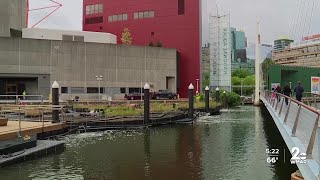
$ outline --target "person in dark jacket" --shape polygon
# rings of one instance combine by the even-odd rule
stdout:
[[[286,84],[283,89],[283,93],[285,96],[289,96],[290,97],[292,93],[292,91],[289,85],[287,84]],[[287,106],[288,104],[288,98],[285,98],[285,102]]]
[[[279,84],[278,85],[275,90],[275,92],[279,93],[280,95],[282,92],[282,90]],[[277,98],[280,103],[280,97],[281,96],[277,95]]]
[[[298,84],[295,88],[294,90],[296,94],[296,99],[301,102],[302,97],[303,95],[304,89],[300,82],[298,82]]]

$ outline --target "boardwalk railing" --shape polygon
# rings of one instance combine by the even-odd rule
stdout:
[[[277,93],[268,91],[264,91],[261,98],[264,102],[266,106],[273,117],[276,122],[279,129],[288,146],[289,150],[294,147],[299,147],[301,153],[306,153],[307,162],[310,162],[307,167],[317,167],[313,169],[310,168],[315,176],[319,178],[319,163],[318,138],[318,133],[320,113],[317,109],[308,105],[298,101],[290,97]],[[300,170],[307,172],[307,171],[301,169],[297,163]],[[291,143],[292,147],[287,143]]]
[[[278,116],[284,118],[283,122],[288,125],[292,128],[292,134],[290,135],[297,137],[301,140],[303,144],[307,144],[307,158],[311,158],[314,148],[316,137],[316,135],[319,123],[320,113],[317,109],[307,105],[292,98],[282,94],[266,91],[265,98],[278,114]],[[288,101],[288,105],[286,104],[285,99],[289,100]]]

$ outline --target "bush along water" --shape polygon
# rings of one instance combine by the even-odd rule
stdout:
[[[226,90],[226,100],[228,107],[232,107],[239,106],[241,102],[240,96],[237,93],[233,92],[227,92]],[[224,90],[220,90],[219,92],[220,96],[220,100],[221,104],[224,104],[224,97],[225,99],[224,95],[225,96],[223,92],[224,92]]]

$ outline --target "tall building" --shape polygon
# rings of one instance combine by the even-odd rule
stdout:
[[[292,40],[285,38],[280,38],[282,39],[278,39],[274,41],[274,51],[280,51],[285,49],[289,47],[290,47],[290,44],[295,41],[293,40]]]
[[[231,27],[231,38],[232,44],[231,42],[232,48],[231,47],[232,58],[232,62],[246,62],[247,58],[246,47],[247,46],[245,32],[243,31],[237,31],[236,28]]]
[[[109,32],[115,34],[118,38],[118,43],[121,43],[121,37],[123,30],[127,27],[130,31],[133,39],[131,44],[138,45],[160,44],[164,47],[176,49],[179,69],[177,82],[177,90],[181,97],[187,97],[188,93],[188,87],[190,83],[196,84],[200,77],[201,36],[201,16],[200,14],[201,0],[137,0],[133,1],[129,0],[110,0],[106,1],[102,0],[84,0],[83,26],[83,31]]]
[[[274,60],[276,64],[286,65],[293,66],[301,66],[316,67],[320,67],[320,36],[318,37],[315,35],[316,38],[305,37],[306,40],[302,41],[302,42],[291,44],[291,48],[289,48],[279,51],[274,51],[273,54],[273,60]]]

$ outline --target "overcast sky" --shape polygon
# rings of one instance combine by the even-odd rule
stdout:
[[[231,26],[235,27],[240,30],[245,30],[249,42],[255,42],[256,26],[257,19],[259,19],[261,23],[261,32],[262,42],[272,44],[273,40],[282,37],[289,37],[295,39],[301,38],[309,34],[315,34],[320,33],[320,0],[218,0],[217,4],[219,10],[219,14],[231,14]],[[40,28],[66,29],[71,30],[82,30],[82,0],[56,0],[64,5],[59,10],[54,13],[47,19],[40,23],[37,27]],[[203,0],[203,43],[207,42],[208,32],[208,15],[210,14],[217,15],[216,0]],[[30,12],[29,27],[33,25],[43,17],[50,13],[50,10],[42,10]],[[48,0],[30,0],[30,9],[34,8],[55,5]]]

